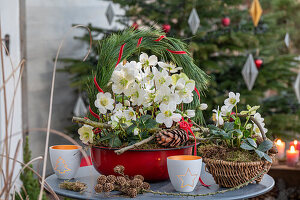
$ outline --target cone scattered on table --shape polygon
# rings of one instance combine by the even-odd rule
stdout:
[[[86,184],[79,181],[74,182],[66,181],[65,181],[61,183],[60,182],[59,187],[62,189],[70,190],[76,192],[80,192],[84,191],[87,187]]]
[[[174,147],[179,146],[187,142],[188,140],[187,134],[185,130],[179,129],[163,129],[165,130],[161,130],[156,136],[156,142],[162,146],[167,147]]]
[[[118,191],[132,198],[136,197],[138,194],[143,192],[143,190],[149,190],[150,188],[150,184],[146,182],[142,182],[144,181],[144,177],[141,175],[136,175],[132,178],[124,174],[124,170],[125,170],[124,166],[119,165],[114,168],[114,172],[120,174],[121,176],[110,175],[106,176],[104,175],[100,175],[97,179],[97,183],[94,188],[95,192],[97,193],[101,193],[103,192],[108,193],[112,191]]]

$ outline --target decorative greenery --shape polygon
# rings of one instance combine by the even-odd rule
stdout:
[[[233,149],[239,148],[250,151],[254,151],[260,158],[263,158],[272,163],[272,159],[265,153],[273,147],[273,143],[265,137],[265,133],[268,131],[265,127],[264,120],[261,116],[257,111],[259,106],[252,107],[247,105],[247,111],[241,111],[239,115],[238,113],[237,103],[240,101],[240,93],[235,94],[231,92],[229,94],[229,98],[224,101],[225,105],[219,110],[214,110],[215,114],[214,118],[217,125],[209,125],[211,137],[219,144],[226,147]],[[258,135],[265,140],[258,145],[253,136]],[[242,116],[246,118],[245,123],[239,118]],[[236,113],[231,112],[235,108]]]
[[[170,37],[165,38],[159,41],[154,41],[164,34],[163,32],[151,28],[148,30],[136,30],[133,28],[129,28],[119,33],[113,34],[99,42],[99,53],[97,66],[93,71],[93,78],[95,75],[101,88],[108,92],[107,85],[115,68],[119,56],[119,52],[122,45],[125,44],[120,61],[131,59],[137,56],[138,53],[143,52],[150,52],[151,54],[158,55],[165,61],[171,62],[183,68],[182,70],[190,79],[195,80],[195,85],[200,92],[204,91],[208,83],[208,76],[198,67],[194,64],[194,60],[189,56],[187,45],[178,39]],[[97,88],[94,86],[93,79],[89,78],[87,85],[89,102],[94,102],[96,100],[96,96],[98,92]],[[194,100],[185,107],[193,109],[200,105],[197,95],[194,95]],[[195,120],[200,121],[202,114],[201,109],[197,109]],[[188,53],[176,55],[166,50],[168,49],[174,51],[184,51]],[[141,44],[137,48],[137,43],[140,38],[143,38]],[[91,103],[91,108],[96,110],[95,106]],[[90,119],[96,119],[90,115]]]
[[[22,199],[38,199],[39,195],[39,190],[36,189],[40,187],[38,180],[34,177],[34,176],[33,172],[29,169],[27,168],[26,167],[22,173],[21,172],[20,178],[23,183],[23,186],[21,189],[20,193],[22,197]],[[29,146],[29,141],[28,136],[26,136],[25,141],[25,143],[23,153],[24,164],[27,164],[31,159],[31,152]],[[44,193],[42,199],[45,200],[46,200],[46,196]],[[21,198],[17,195],[16,194],[16,199],[21,200]],[[33,167],[31,164],[28,166],[32,168]],[[23,187],[24,187],[24,189],[22,189]]]
[[[150,137],[153,129],[158,128],[176,128],[177,122],[186,120],[196,117],[196,110],[188,109],[196,99],[199,104],[199,111],[207,108],[207,104],[200,104],[198,94],[194,91],[197,86],[203,90],[207,81],[205,73],[194,66],[193,61],[186,53],[171,53],[167,50],[178,51],[186,50],[182,42],[172,38],[162,40],[168,42],[154,41],[159,37],[160,33],[152,30],[146,31],[137,31],[130,29],[117,35],[113,35],[101,42],[100,47],[101,49],[99,57],[102,62],[95,73],[94,80],[88,85],[88,89],[89,100],[94,111],[90,111],[91,115],[101,123],[101,129],[94,123],[86,124],[77,130],[83,143],[97,145],[103,145],[111,147],[119,147],[125,144],[132,145],[143,140]],[[124,54],[126,59],[131,56],[138,49],[143,47],[143,43],[147,50],[150,46],[152,51],[160,54],[148,56],[146,53],[140,53],[138,62],[132,61],[122,60]],[[118,61],[112,61],[114,56],[112,49],[120,46],[112,42],[117,40],[123,41],[122,43]],[[143,38],[142,43],[137,47],[137,42],[141,40],[138,38]],[[189,77],[189,76],[198,78],[198,83]],[[125,51],[132,52],[126,54]],[[130,46],[126,49],[126,45]]]

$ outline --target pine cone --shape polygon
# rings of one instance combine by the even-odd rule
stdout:
[[[106,181],[107,183],[111,183],[114,184],[116,180],[116,176],[112,175],[108,175],[110,176],[107,176],[107,180]]]
[[[114,190],[114,185],[111,183],[105,183],[103,187],[103,191],[106,192],[110,192]]]
[[[131,181],[130,182],[130,187],[135,188],[136,188],[140,187],[143,183],[143,181],[139,179],[135,179]]]
[[[123,176],[117,176],[116,179],[115,183],[121,186],[125,185],[127,181],[126,180]]]
[[[98,193],[104,192],[103,191],[103,186],[101,184],[97,184],[94,188],[95,192]]]
[[[142,189],[149,190],[150,188],[150,184],[146,182],[143,182],[142,187]]]
[[[163,129],[165,130],[161,130],[156,136],[156,142],[161,145],[165,147],[173,147],[178,146],[187,142],[188,140],[187,134],[185,130],[181,129],[172,129],[174,130],[168,129]]]
[[[137,196],[137,190],[134,188],[128,188],[126,192],[126,193],[129,197],[134,198]]]
[[[106,183],[107,177],[104,175],[100,175],[97,179],[97,183],[103,185]]]
[[[118,166],[114,167],[114,172],[118,174],[124,175],[124,173],[125,167],[121,165],[116,165]]]
[[[143,181],[144,181],[144,177],[141,175],[136,175],[135,174],[134,179],[139,179]]]

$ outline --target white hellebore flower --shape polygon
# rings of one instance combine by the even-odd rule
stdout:
[[[186,82],[184,78],[180,78],[176,83],[176,84],[172,86],[172,90],[173,89],[175,90],[175,94],[178,94],[180,99],[180,101],[179,103],[183,102],[184,103],[191,103],[193,100],[193,93],[192,93],[195,87],[195,82],[192,80],[190,80]]]
[[[103,93],[102,94],[101,92],[97,94],[97,98],[94,103],[95,105],[98,109],[100,113],[105,114],[107,113],[107,110],[112,110],[114,109],[113,102],[114,104],[114,99],[111,98],[111,94],[109,92]]]
[[[158,107],[160,108],[160,112],[156,117],[156,122],[160,123],[164,123],[167,128],[170,128],[172,126],[173,122],[173,121],[177,122],[181,120],[181,115],[177,113],[172,113],[175,111],[176,107],[176,105],[175,104],[171,104],[165,105],[167,104],[162,104]]]
[[[141,105],[144,103],[146,96],[145,98],[146,94],[146,91],[142,88],[141,88],[139,84],[135,83],[134,83],[133,87],[131,89],[131,101],[133,106],[136,105],[140,106]]]
[[[260,131],[260,130],[256,124],[254,124],[253,129],[253,130],[256,136],[257,135],[262,137],[262,135]],[[260,123],[260,125],[261,125],[263,130],[266,135],[267,132],[269,130],[264,127],[266,125],[264,123]]]
[[[167,86],[168,86],[172,83],[172,79],[169,75],[167,71],[163,69],[161,72],[155,67],[152,69],[153,71],[155,84],[156,88],[159,88],[164,85]]]
[[[205,103],[201,103],[200,106],[200,110],[206,110],[208,107],[209,106]]]
[[[78,129],[78,134],[80,135],[80,139],[84,144],[93,143],[93,138],[94,134],[93,131],[93,127],[88,125],[86,125],[82,126],[82,127]]]
[[[160,102],[167,105],[168,104],[171,102],[173,102],[175,104],[179,104],[181,102],[179,97],[178,94],[172,93],[170,88],[168,86],[164,85],[163,85],[156,91],[156,95],[154,99],[154,101],[159,103]]]
[[[255,113],[254,116],[253,116],[255,120],[259,123],[263,123],[264,122],[264,118],[262,118],[260,113]]]
[[[136,78],[140,76],[139,73],[139,71],[136,66],[137,66],[137,63],[133,61],[129,63],[126,63],[125,67],[120,67],[120,69],[119,70],[115,70],[112,74],[111,80],[113,84],[112,85],[112,89],[114,93],[119,94],[123,93],[127,96],[129,95],[128,92],[130,92],[130,89],[128,89],[133,82],[134,82]]]
[[[129,107],[128,110],[124,110],[124,115],[127,121],[129,121],[134,120],[135,122],[136,118],[136,114],[132,107]]]
[[[162,68],[171,73],[175,73],[181,70],[183,68],[181,67],[176,67],[176,65],[172,63],[170,63],[158,62],[158,65]]]
[[[139,58],[139,60],[143,67],[154,66],[156,65],[158,60],[156,56],[155,55],[151,55],[149,58],[148,55],[146,53],[142,53]]]
[[[186,110],[187,115],[190,119],[191,118],[195,116],[195,110]]]
[[[219,110],[219,106],[217,110],[215,109],[212,111],[215,112],[215,116],[216,126],[219,126],[224,124],[224,120],[223,120],[221,112]]]
[[[232,111],[232,107],[231,106],[227,106],[225,105],[221,107],[221,112],[223,116],[227,116],[231,115]]]
[[[233,94],[235,93],[231,92],[229,94],[229,98],[225,99],[224,104],[230,108],[231,110],[240,100],[240,93]]]

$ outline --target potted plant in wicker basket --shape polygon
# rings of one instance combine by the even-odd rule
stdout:
[[[264,120],[258,112],[259,106],[252,106],[247,105],[247,110],[238,113],[237,103],[239,102],[240,93],[235,94],[230,91],[229,96],[224,102],[226,104],[220,108],[222,109],[213,110],[214,113],[213,118],[215,122],[215,125],[209,125],[210,131],[208,135],[210,139],[208,143],[199,147],[199,152],[204,158],[205,166],[209,173],[211,173],[216,183],[223,187],[234,187],[239,185],[256,176],[264,171],[263,175],[255,179],[257,183],[261,181],[264,174],[268,172],[277,151],[276,147],[273,142],[266,137],[267,130],[265,127]]]
[[[73,117],[73,122],[85,124],[78,131],[83,142],[91,146],[91,156],[94,167],[102,174],[113,174],[113,168],[117,165],[123,165],[128,175],[142,174],[148,180],[154,181],[167,179],[168,175],[166,163],[166,157],[173,155],[186,154],[191,154],[196,141],[195,137],[189,137],[189,133],[193,134],[193,131],[202,132],[206,129],[197,125],[193,126],[192,118],[199,120],[204,104],[200,105],[200,98],[197,88],[201,91],[206,87],[207,75],[194,64],[192,59],[186,52],[186,46],[179,40],[172,38],[167,38],[160,32],[152,30],[138,30],[128,29],[119,34],[114,34],[100,42],[99,53],[99,62],[93,74],[93,78],[87,87],[90,104],[90,115],[86,118]],[[143,52],[154,54],[150,56]]]

